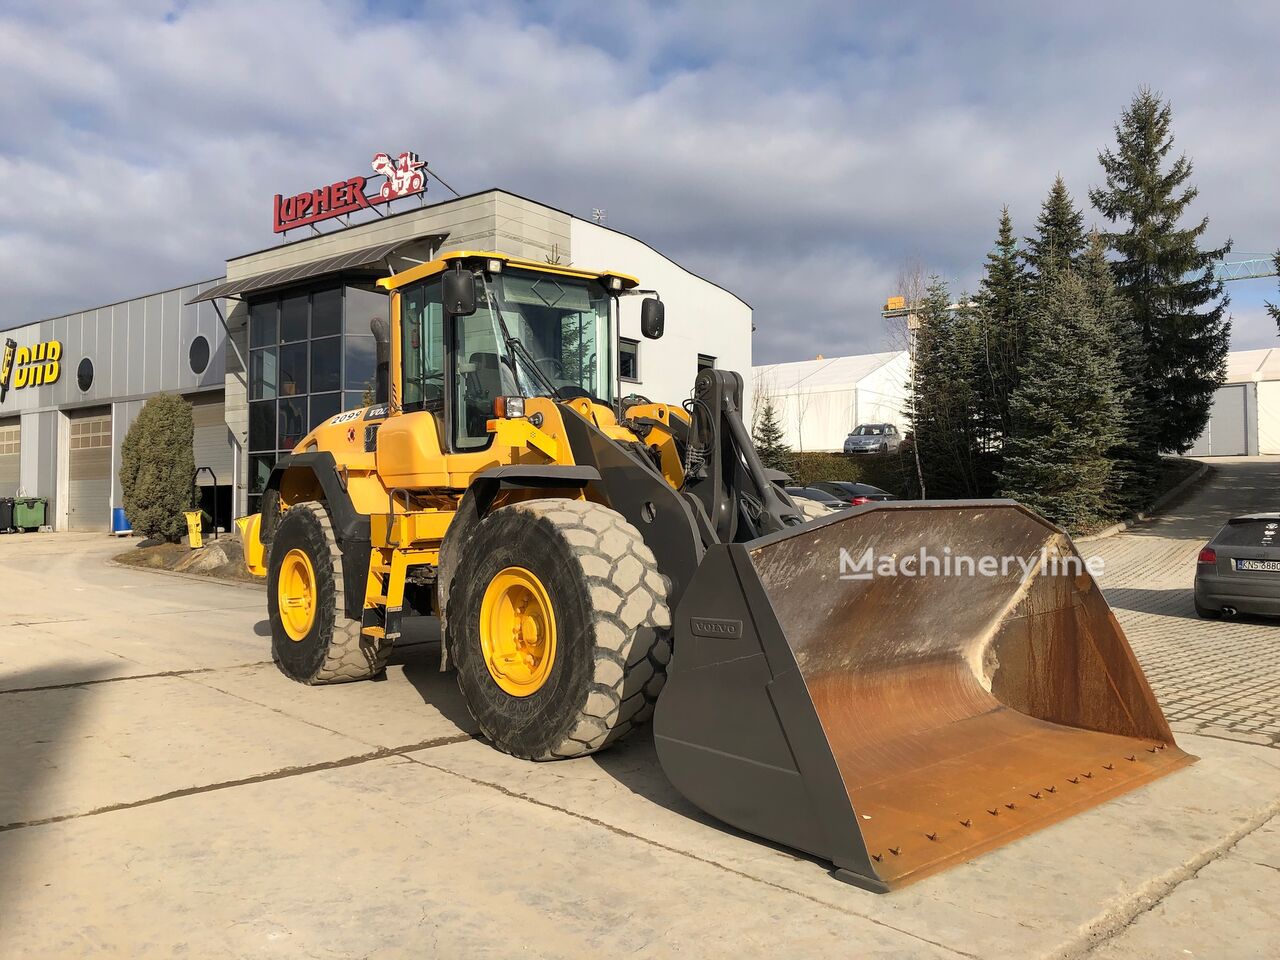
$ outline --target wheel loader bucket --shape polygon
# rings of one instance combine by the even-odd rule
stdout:
[[[833,862],[838,877],[876,891],[891,890],[1105,801],[1194,761],[1175,746],[1169,727],[1113,614],[1065,532],[1009,501],[878,503],[744,544],[709,549],[676,611],[674,656],[654,720],[658,755],[671,782],[697,806],[733,826]]]

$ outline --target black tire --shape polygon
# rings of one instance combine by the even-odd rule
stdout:
[[[671,620],[668,606],[669,580],[658,572],[656,560],[636,529],[611,508],[584,501],[542,498],[499,508],[481,522],[469,540],[450,594],[447,636],[461,691],[483,734],[501,751],[526,759],[549,760],[594,753],[650,718],[671,656]],[[480,643],[480,613],[485,592],[496,575],[512,565],[532,572],[546,589],[557,626],[557,652],[544,684],[527,697],[505,692],[491,676]]]
[[[380,673],[385,667],[393,642],[375,642],[362,637],[360,621],[345,617],[344,584],[341,555],[327,510],[322,503],[307,502],[292,506],[281,517],[271,544],[267,581],[269,618],[271,626],[273,659],[284,674],[296,681],[311,685],[346,682],[370,678]],[[295,641],[286,632],[280,615],[278,584],[284,559],[294,548],[306,553],[314,572],[316,591],[316,612],[312,626],[304,639]]]

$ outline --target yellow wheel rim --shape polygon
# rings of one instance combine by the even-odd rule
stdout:
[[[529,696],[539,690],[547,681],[554,663],[556,651],[556,624],[549,596],[541,581],[527,569],[513,566],[503,569],[491,581],[483,597],[480,618],[480,640],[486,664],[493,679],[504,692],[517,697]]]
[[[297,642],[304,640],[314,625],[317,605],[316,600],[316,580],[312,564],[305,551],[295,548],[286,555],[281,565],[278,583],[278,606],[283,627],[290,640]]]

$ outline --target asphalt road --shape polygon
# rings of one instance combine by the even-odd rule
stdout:
[[[889,896],[876,896],[837,882],[820,863],[730,831],[704,816],[668,787],[645,735],[596,757],[550,764],[527,764],[496,753],[479,740],[451,675],[437,673],[430,621],[416,621],[382,681],[311,689],[289,682],[270,664],[262,591],[117,567],[107,559],[124,545],[94,535],[0,536],[0,957],[356,957],[667,956],[1050,957],[1251,957],[1280,955],[1280,750],[1223,736],[1253,729],[1229,724],[1178,738],[1201,762],[1131,794]],[[1133,591],[1174,591],[1180,553],[1109,587],[1145,667],[1176,717],[1204,689],[1226,699],[1267,674],[1257,650],[1221,666],[1243,624],[1193,623],[1174,613],[1141,609]],[[1166,672],[1162,629],[1145,618],[1177,621],[1179,667]],[[1111,572],[1139,532],[1095,548],[1115,552]],[[1275,686],[1259,713],[1276,716]],[[1155,554],[1179,537],[1153,538]],[[1280,632],[1268,625],[1257,643]]]

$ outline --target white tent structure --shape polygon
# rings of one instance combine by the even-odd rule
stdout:
[[[860,423],[891,423],[905,431],[910,372],[909,354],[904,351],[819,359],[752,367],[752,423],[758,418],[767,398],[773,402],[787,444],[797,451],[842,451],[845,438]]]
[[[1191,456],[1280,455],[1280,348],[1232,352],[1228,356],[1225,383],[1217,390],[1208,425],[1189,452]]]

